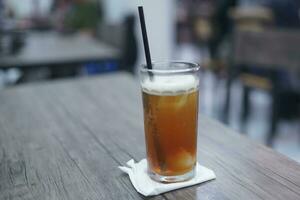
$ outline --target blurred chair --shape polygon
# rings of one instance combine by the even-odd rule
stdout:
[[[299,113],[300,94],[299,85],[295,88],[290,84],[286,78],[290,72],[300,72],[300,31],[282,30],[277,30],[273,29],[262,31],[245,31],[236,29],[233,35],[233,53],[230,65],[229,76],[227,86],[227,93],[225,107],[225,112],[227,112],[228,114],[230,98],[230,87],[232,80],[238,77],[243,84],[244,89],[243,100],[243,106],[242,119],[245,120],[249,113],[249,94],[251,89],[255,88],[267,91],[272,95],[272,106],[271,123],[270,131],[267,138],[267,144],[271,145],[276,135],[276,129],[278,121],[282,118],[291,118],[297,116]]]
[[[111,24],[101,24],[99,28],[98,34],[98,38],[120,49],[121,49],[121,56],[119,62],[119,69],[127,71],[131,73],[134,73],[134,68],[137,58],[137,42],[134,29],[135,21],[135,17],[132,15],[127,15],[124,20],[123,23],[119,24],[109,25]]]
[[[233,8],[229,11],[229,15],[234,24],[235,28],[241,30],[257,31],[261,31],[265,29],[265,28],[273,25],[274,23],[274,15],[271,9],[267,7],[261,6],[251,6],[247,7],[239,7]]]

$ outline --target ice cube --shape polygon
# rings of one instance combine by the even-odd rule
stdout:
[[[184,94],[183,93],[180,97],[180,98],[175,104],[176,109],[179,109],[183,107],[186,103],[188,99],[188,93]]]
[[[194,156],[185,150],[182,149],[180,152],[175,155],[174,159],[177,167],[180,168],[188,168],[190,167],[195,163]]]

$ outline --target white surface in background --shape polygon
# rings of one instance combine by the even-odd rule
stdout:
[[[4,0],[5,5],[6,5],[11,9],[12,9],[16,16],[17,17],[23,18],[24,17],[30,17],[34,9],[33,3],[36,1],[38,1],[39,6],[39,10],[40,14],[45,15],[46,15],[49,13],[53,0]]]
[[[190,43],[184,43],[180,44],[177,44],[176,48],[174,52],[174,57],[173,55],[174,60],[182,60],[186,62],[205,63],[210,57],[209,49],[206,47],[200,48],[194,44]]]
[[[145,1],[137,0],[103,0],[105,13],[105,18],[108,23],[119,23],[123,20],[125,15],[131,13],[135,14],[136,18],[136,29],[135,33],[138,40],[138,59],[137,66],[145,62],[144,50],[142,41],[140,25],[138,15],[138,11],[137,7],[141,4],[144,8],[145,18],[150,46],[151,55],[153,61],[164,61],[171,60],[174,47],[175,35],[175,1],[171,0],[143,0]]]
[[[201,62],[203,59],[200,49],[195,46],[191,44],[187,44],[183,43],[184,44],[179,44],[176,48],[176,50],[174,54],[174,59],[177,60],[183,60],[186,62],[192,62],[201,63]]]

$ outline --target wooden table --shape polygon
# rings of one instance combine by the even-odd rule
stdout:
[[[118,60],[120,56],[120,51],[112,46],[90,37],[89,36],[80,34],[66,35],[65,36],[55,32],[47,32],[43,33],[29,32],[27,35],[24,48],[16,55],[9,55],[0,56],[0,68],[8,68],[15,67],[22,68],[46,66],[52,66],[72,64],[80,64],[91,61]]]
[[[0,93],[0,199],[79,199],[144,199],[135,190],[131,184],[128,176],[121,172],[117,167],[132,158],[139,160],[145,157],[142,108],[140,91],[138,81],[134,81],[130,75],[122,73],[89,78],[34,84],[29,84],[5,90]],[[217,179],[209,182],[157,196],[152,199],[276,199],[293,200],[300,199],[300,165],[284,156],[270,149],[255,143],[217,122],[204,116],[199,116],[198,157],[199,162],[215,171]]]

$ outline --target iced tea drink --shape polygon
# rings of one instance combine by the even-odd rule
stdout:
[[[192,65],[192,69],[189,63],[179,63],[181,67],[188,64],[187,69],[176,69],[176,63],[169,63],[171,69],[167,69],[159,70],[154,68],[150,73],[142,75],[142,91],[144,114],[144,124],[148,165],[148,169],[150,177],[158,181],[165,182],[175,182],[187,180],[194,176],[194,170],[196,163],[197,141],[197,130],[198,100],[199,92],[198,88],[199,80],[198,73],[199,67],[196,65]]]

